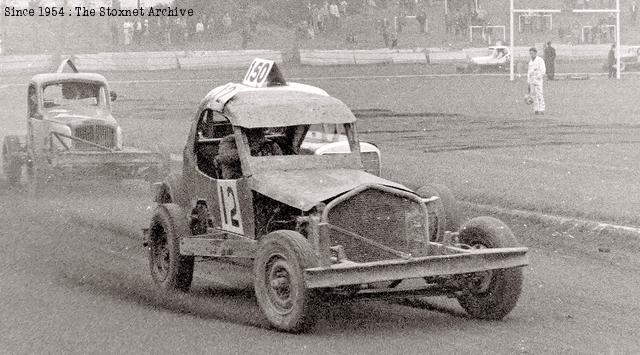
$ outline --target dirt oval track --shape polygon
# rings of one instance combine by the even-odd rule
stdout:
[[[506,220],[516,235],[530,247],[531,266],[526,267],[524,288],[518,307],[503,321],[491,322],[469,319],[454,301],[445,298],[425,299],[413,303],[390,301],[362,302],[327,306],[316,328],[310,333],[297,335],[283,334],[269,329],[257,306],[247,271],[227,264],[197,266],[197,277],[191,292],[184,294],[165,294],[156,290],[149,275],[145,250],[141,244],[141,230],[148,222],[152,207],[148,185],[136,182],[113,183],[91,182],[60,184],[37,199],[29,199],[22,190],[10,188],[0,180],[0,315],[0,353],[17,354],[46,353],[204,353],[223,354],[234,353],[277,354],[322,353],[355,354],[393,353],[412,354],[435,353],[569,353],[618,354],[640,352],[640,262],[637,249],[626,250],[613,243],[598,253],[598,245],[582,243],[579,231],[572,235],[561,234],[562,242],[548,242],[554,228],[518,220]],[[143,97],[138,104],[141,113],[152,100],[168,100],[166,96],[155,98],[140,87],[116,83],[127,106],[136,95]],[[21,87],[0,99],[11,115],[22,110]],[[408,144],[397,147],[390,137],[386,146],[391,154],[404,152]],[[399,168],[389,174],[396,176],[403,167],[402,157],[398,155],[390,159]],[[2,125],[3,133],[17,131],[10,117]],[[125,112],[132,135],[135,119],[131,110]],[[427,179],[429,172],[412,171],[412,179]],[[205,89],[189,87],[200,97]],[[623,133],[637,140],[636,130]],[[152,121],[145,121],[146,127],[156,127]],[[192,109],[182,109],[188,118]],[[187,102],[182,106],[193,107],[194,102]]]
[[[298,335],[288,335],[269,330],[257,307],[246,275],[226,265],[215,268],[199,268],[196,282],[191,293],[171,295],[159,293],[151,284],[139,230],[149,213],[147,199],[140,185],[102,187],[81,186],[72,191],[62,189],[38,201],[23,198],[20,192],[3,189],[0,237],[4,246],[0,252],[2,262],[0,304],[2,315],[0,347],[7,353],[382,353],[467,353],[486,352],[511,353],[629,353],[638,349],[639,307],[636,296],[640,290],[640,265],[612,252],[596,259],[535,248],[531,252],[531,266],[525,270],[526,280],[521,302],[503,322],[488,322],[468,319],[457,304],[446,299],[434,299],[411,306],[381,301],[336,305],[327,309],[313,333]],[[536,227],[525,230],[535,234]]]

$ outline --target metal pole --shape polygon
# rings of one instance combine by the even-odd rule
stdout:
[[[616,78],[620,80],[621,74],[621,60],[620,55],[621,47],[620,49],[621,44],[620,33],[620,0],[616,0],[616,11],[617,9],[616,18],[616,59],[617,63]]]
[[[515,42],[514,35],[514,0],[510,0],[510,81],[515,81],[514,68],[515,57],[514,48],[514,40]]]

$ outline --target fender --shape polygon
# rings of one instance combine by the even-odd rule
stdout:
[[[159,204],[174,203],[184,208],[188,208],[190,203],[186,192],[182,177],[175,174],[169,174],[162,182],[154,183],[153,188],[154,202]]]

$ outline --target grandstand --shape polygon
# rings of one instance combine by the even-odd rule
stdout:
[[[330,27],[320,33],[316,28],[310,36],[296,36],[296,31],[302,21],[308,20],[306,2],[300,1],[294,10],[285,6],[291,2],[272,0],[245,0],[245,6],[255,6],[265,13],[248,43],[248,48],[289,50],[293,47],[325,49],[369,49],[385,47],[380,25],[386,18],[387,30],[397,34],[398,48],[443,47],[455,48],[484,46],[499,40],[509,41],[503,34],[508,34],[509,0],[380,0],[374,1],[350,0],[347,15],[341,18],[339,26]],[[164,50],[209,50],[240,49],[240,33],[246,17],[246,7],[222,1],[214,11],[208,3],[198,8],[194,17],[185,19],[180,34],[174,27],[174,40],[169,43],[152,33],[125,47],[120,39],[116,41],[112,38],[114,32],[121,38],[124,23],[137,20],[132,18],[75,18],[71,20],[58,18],[0,18],[0,34],[2,34],[3,54],[57,52],[76,52]],[[516,43],[523,45],[551,40],[555,43],[609,43],[614,41],[611,19],[602,14],[575,14],[566,11],[552,14],[520,14],[516,20]],[[588,6],[601,8],[610,6],[610,0],[522,0],[520,7],[567,10],[571,8]],[[629,11],[632,0],[621,0],[622,20],[622,43],[637,43],[640,39],[640,25],[631,25]],[[193,35],[198,21],[209,21],[213,24],[211,32],[198,38]],[[426,15],[428,33],[421,33],[416,16],[422,8]],[[78,2],[95,4],[112,3],[108,0],[65,0],[69,3]],[[230,13],[232,24],[228,29],[222,25],[224,13]],[[158,5],[162,0],[139,0],[144,7]],[[183,0],[178,2],[178,6],[197,6],[198,2]],[[120,0],[123,6],[137,5],[138,0]],[[0,0],[5,3],[21,3],[29,0]],[[163,31],[150,22],[150,31]],[[311,2],[321,6],[325,1],[315,0]]]

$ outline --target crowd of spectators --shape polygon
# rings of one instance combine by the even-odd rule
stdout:
[[[488,26],[492,24],[489,16],[489,12],[481,6],[476,7],[458,7],[449,9],[444,16],[445,28],[445,32],[454,36],[455,37],[462,36],[466,38],[470,26]]]
[[[222,10],[213,14],[216,10],[209,7],[192,17],[140,17],[124,18],[118,17],[105,19],[112,47],[134,50],[172,46],[198,47],[205,48],[222,38],[246,48],[256,34],[259,22],[281,20],[279,24],[293,31],[298,43],[319,38],[329,41],[342,40],[345,45],[356,45],[363,37],[368,44],[373,36],[382,47],[396,48],[400,41],[410,45],[411,37],[423,32],[426,38],[444,38],[448,43],[468,41],[471,26],[482,26],[483,39],[486,43],[502,39],[503,32],[492,25],[506,25],[502,18],[484,8],[485,2],[477,3],[473,1],[453,0],[444,3],[433,0],[307,0],[306,4],[301,2],[297,16],[283,14],[288,7],[260,9],[249,7],[228,12]],[[553,30],[557,32],[559,42],[586,43],[605,43],[615,40],[615,13],[599,18],[594,15],[579,17],[553,14]],[[516,18],[516,25],[522,35],[550,34],[551,26],[550,14],[533,14],[519,14]],[[563,0],[562,6],[569,8],[615,8],[615,0]],[[637,24],[638,11],[637,0],[629,1],[623,15],[625,23]],[[373,24],[365,34],[367,21]],[[448,4],[445,12],[440,4]],[[435,18],[436,24],[429,23]]]
[[[234,26],[234,22],[229,14],[225,13],[222,17],[216,20],[213,16],[203,16],[196,19],[190,19],[186,17],[162,17],[142,18],[138,17],[128,18],[115,18],[111,19],[109,24],[111,36],[111,43],[115,46],[123,46],[127,47],[138,46],[151,42],[166,45],[176,45],[192,42],[203,42],[213,38],[215,35],[232,33],[237,30],[237,22]],[[249,20],[249,25],[255,29],[255,26]]]

